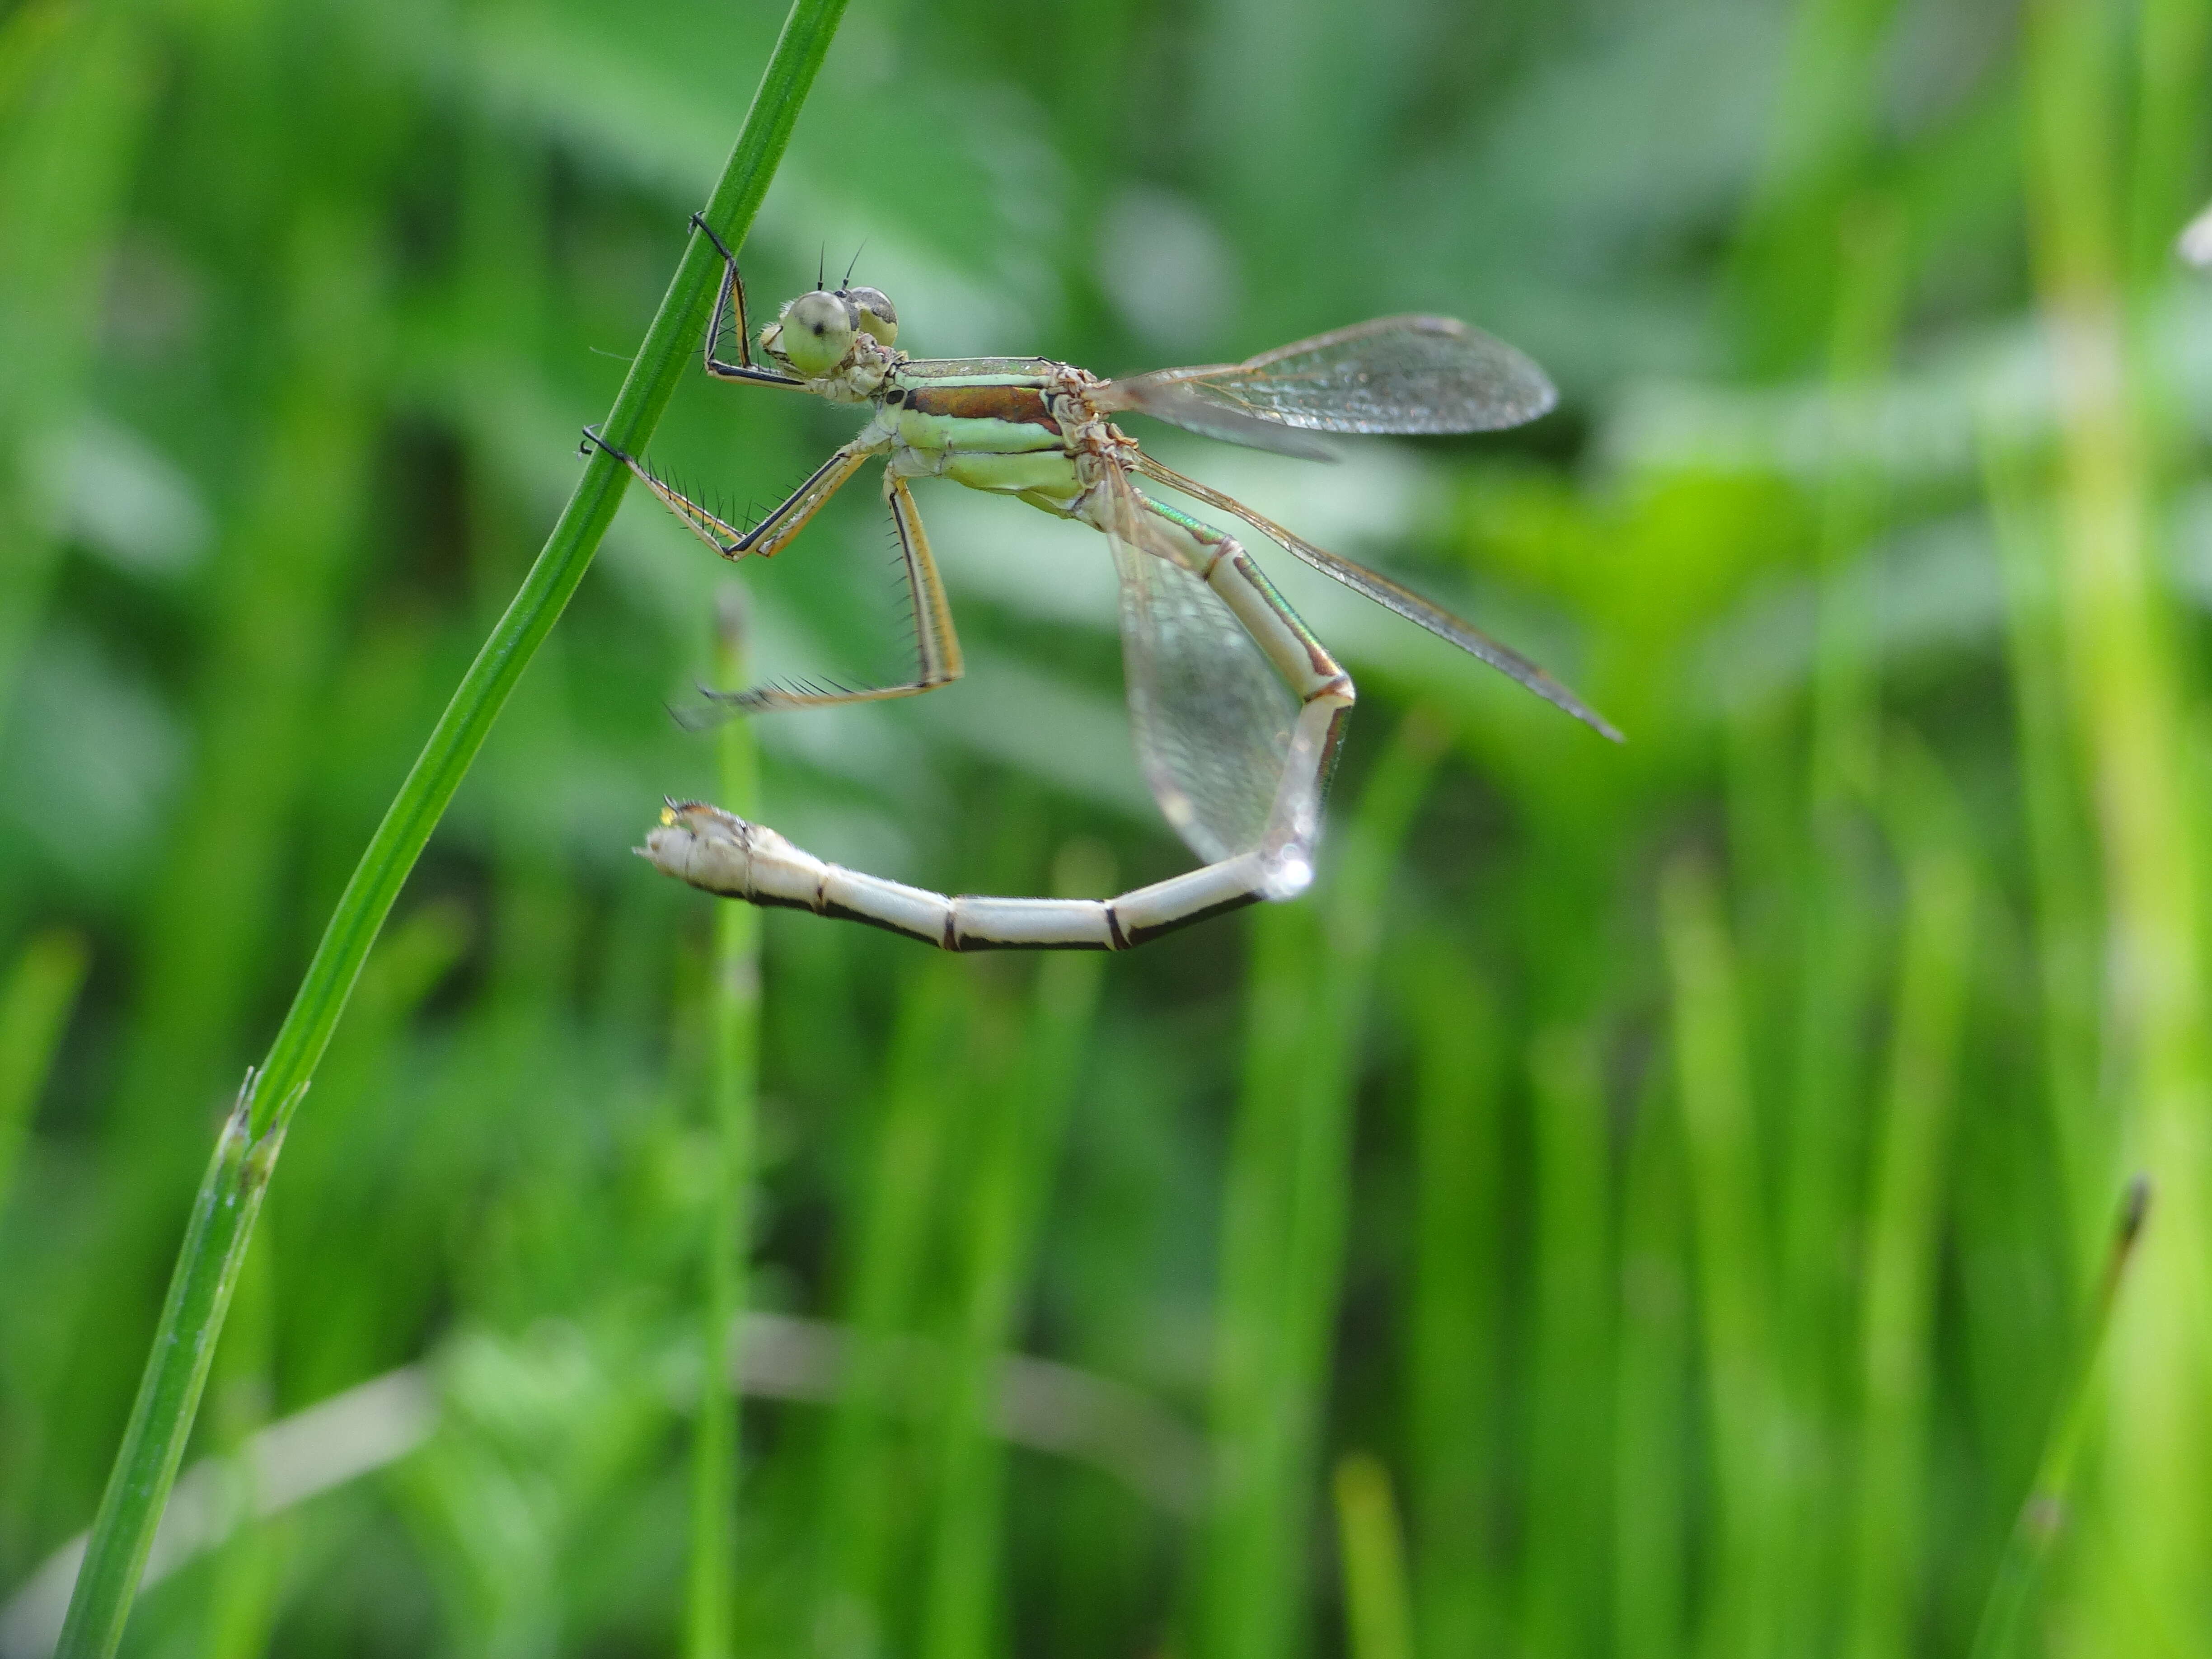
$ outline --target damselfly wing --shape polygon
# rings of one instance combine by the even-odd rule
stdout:
[[[1140,769],[1162,811],[1191,849],[1210,863],[1261,843],[1285,765],[1298,704],[1248,631],[1200,576],[1188,568],[1125,474],[1115,468],[1103,486],[1110,500],[1102,522],[1118,573],[1127,698]]]
[[[1331,458],[1329,448],[1295,435],[1297,431],[1379,434],[1439,434],[1502,429],[1527,423],[1555,406],[1557,392],[1538,365],[1516,349],[1458,320],[1426,314],[1374,319],[1265,352],[1240,364],[1172,368],[1105,383],[1092,399],[1101,411],[1137,410],[1210,437],[1315,459]]]

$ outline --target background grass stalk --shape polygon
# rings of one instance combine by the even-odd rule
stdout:
[[[2097,1267],[2107,1213],[2112,1151],[2110,1115],[2099,1110],[2102,950],[2100,906],[2081,754],[2066,696],[2063,623],[2057,586],[2057,568],[2028,459],[2002,436],[2001,410],[1990,410],[1981,429],[1983,483],[2004,578],[2008,666],[2021,774],[2021,805],[2029,858],[2040,1006],[2038,1036],[2043,1053],[2042,1087],[2069,1200],[2069,1255],[2077,1293],[2087,1292]]]
[[[1844,1502],[1844,1480],[1853,1246],[1865,1149],[1858,1101],[1872,1079],[1862,1056],[1865,1014],[1876,1000],[1882,939],[1870,902],[1874,839],[1865,818],[1880,786],[1879,658],[1870,647],[1873,591],[1855,563],[1882,526],[1885,483],[1878,470],[1846,463],[1825,480],[1817,531],[1818,603],[1804,799],[1804,845],[1814,853],[1802,869],[1791,1063],[1776,1221],[1778,1253],[1775,1353],[1791,1425],[1787,1450],[1801,1501],[1790,1507],[1787,1592],[1774,1596],[1782,1640],[1801,1647],[1836,1617],[1840,1560],[1808,1534],[1804,1517]],[[1902,215],[1879,198],[1844,204],[1830,228],[1837,275],[1826,356],[1832,428],[1841,429],[1853,408],[1882,384],[1907,277]]]
[[[1692,1471],[1684,1430],[1692,1419],[1692,1302],[1685,1251],[1685,1195],[1680,1125],[1669,1111],[1663,1082],[1654,1077],[1644,1091],[1626,1160],[1620,1224],[1620,1295],[1615,1365],[1613,1602],[1616,1652],[1626,1650],[1631,1639],[1642,1659],[1674,1659],[1686,1650],[1686,1613],[1691,1598],[1686,1543]]]
[[[16,7],[0,25],[0,353],[15,392],[0,411],[0,537],[9,555],[0,562],[0,715],[7,711],[45,615],[64,543],[36,487],[70,425],[81,416],[87,365],[97,326],[102,270],[124,213],[155,58],[151,28],[137,8],[87,8],[49,1]]]
[[[875,1123],[872,1159],[848,1200],[859,1224],[843,1306],[855,1343],[823,1440],[817,1516],[817,1601],[825,1647],[860,1652],[882,1641],[894,1595],[888,1571],[905,1516],[883,1494],[904,1488],[908,1436],[890,1420],[894,1400],[913,1376],[896,1339],[914,1330],[931,1286],[929,1250],[945,1199],[951,1117],[963,1097],[952,1080],[969,1075],[969,1032],[975,1017],[973,964],[951,955],[923,963],[902,988]]]
[[[694,1431],[691,1538],[685,1650],[689,1659],[720,1659],[732,1651],[739,1422],[735,1381],[739,1357],[739,1318],[745,1304],[757,1098],[760,996],[760,912],[750,904],[726,903],[714,907],[708,1016],[710,1040],[707,1084],[715,1147],[714,1188],[707,1224],[700,1404]],[[758,748],[750,722],[735,719],[720,732],[720,802],[749,820],[759,816]],[[733,687],[746,684],[742,593],[734,586],[723,591],[719,609],[718,684]]]
[[[368,952],[404,881],[514,685],[580,581],[623,496],[627,471],[605,451],[596,451],[520,590],[472,663],[357,866],[263,1066],[242,1091],[199,1190],[140,1391],[102,1501],[58,1650],[65,1659],[112,1654],[119,1641],[140,1571],[184,1448],[230,1295],[289,1115],[307,1088]],[[834,34],[844,0],[795,0],[707,212],[708,222],[731,246],[742,243]],[[602,429],[609,443],[635,453],[653,432],[702,326],[720,265],[712,246],[692,237]]]
[[[84,979],[90,952],[82,935],[56,928],[35,937],[23,949],[0,992],[0,1203],[5,1200],[34,1111]]]
[[[1478,1651],[1498,1645],[1499,1589],[1491,1466],[1500,1435],[1500,1350],[1504,1317],[1503,1133],[1505,1117],[1499,1053],[1502,1022],[1495,994],[1462,951],[1440,936],[1409,955],[1396,979],[1397,1003],[1409,1011],[1415,1043],[1413,1307],[1407,1336],[1412,1452],[1408,1481],[1420,1650],[1434,1653]]]
[[[2164,582],[2153,554],[2160,531],[2152,463],[2155,414],[2130,344],[2130,297],[2123,281],[2119,152],[2128,118],[2112,15],[2092,0],[2039,0],[2029,8],[2024,70],[2028,216],[2039,304],[2057,396],[2057,548],[2069,691],[2089,757],[2107,899],[2106,1076],[2116,1080],[2124,1154],[2159,1182],[2164,1220],[2136,1272],[2140,1286],[2114,1333],[2110,1454],[2101,1470],[2105,1504],[2094,1592],[2105,1623],[2136,1626],[2130,1643],[2203,1655],[2203,1634],[2177,1611],[2193,1603],[2212,1528],[2201,1484],[2174,1480],[2172,1472],[2212,1455],[2212,1421],[2204,1394],[2212,1333],[2206,1321],[2206,1161],[2202,1126],[2212,1079],[2203,1031],[2206,988],[2196,802],[2186,785],[2187,717]]]
[[[1352,1659],[1413,1659],[1413,1615],[1407,1577],[1402,1532],[1388,1468],[1370,1453],[1352,1453],[1338,1461],[1333,1482],[1338,1524],[1348,1650]]]
[[[992,1090],[981,1143],[967,1182],[963,1273],[935,1450],[936,1511],[921,1624],[923,1659],[978,1659],[1000,1650],[998,1585],[1006,1463],[1004,1442],[994,1431],[1003,1354],[1020,1348],[1023,1318],[1036,1274],[1041,1219],[1046,1214],[1079,1089],[1102,984],[1105,957],[1088,951],[1049,954],[1038,966],[1012,1075]],[[1062,851],[1054,870],[1054,892],[1068,896],[1114,890],[1112,860],[1095,844],[1078,842]]]
[[[358,532],[369,502],[391,347],[381,308],[386,251],[370,224],[308,208],[268,231],[282,240],[283,256],[271,274],[274,406],[269,428],[238,463],[242,496],[234,529],[211,553],[205,629],[213,649],[196,693],[195,739],[202,756],[191,794],[176,806],[161,881],[143,927],[145,974],[109,1124],[137,1211],[166,1214],[154,1195],[174,1193],[198,1159],[204,1119],[177,1109],[179,1097],[215,1100],[234,1082],[234,1060],[269,985],[267,966],[316,739],[326,672],[349,599],[360,589]],[[151,1270],[167,1243],[149,1228],[136,1241],[125,1272]]]
[[[1527,1056],[1534,1176],[1530,1184],[1538,1247],[1529,1292],[1533,1316],[1532,1365],[1536,1384],[1528,1433],[1529,1514],[1522,1623],[1527,1651],[1551,1653],[1586,1652],[1601,1628],[1605,1603],[1580,1588],[1596,1579],[1602,1558],[1604,1471],[1610,1459],[1612,1392],[1601,1383],[1613,1371],[1611,1176],[1601,1036],[1589,1024],[1564,1021],[1535,1032]]]
[[[307,204],[261,227],[276,249],[264,289],[272,351],[255,378],[270,388],[267,426],[237,445],[238,511],[210,554],[198,634],[210,649],[191,693],[195,764],[190,788],[172,809],[155,888],[134,931],[139,962],[114,1095],[100,1131],[120,1224],[104,1231],[88,1279],[102,1289],[72,1309],[78,1350],[102,1346],[116,1324],[151,1316],[160,1273],[173,1249],[176,1207],[205,1156],[206,1110],[235,1088],[237,1056],[253,1041],[286,965],[277,951],[337,640],[371,562],[362,541],[392,355],[383,304],[387,261],[378,228],[366,216]],[[72,1455],[96,1468],[133,1380],[120,1369],[107,1374],[98,1407],[81,1418]],[[273,65],[244,82],[239,94],[274,116],[296,92]],[[250,1427],[237,1416],[253,1388],[216,1360],[226,1439]],[[392,160],[388,143],[368,143],[364,162],[380,172]]]
[[[1336,866],[1317,902],[1262,907],[1256,914],[1242,1096],[1224,1202],[1212,1418],[1214,1484],[1208,1521],[1200,1650],[1211,1659],[1279,1659],[1299,1647],[1307,1546],[1328,1370],[1341,1288],[1349,1196],[1352,1121],[1359,1040],[1371,994],[1390,872],[1433,773],[1437,749],[1432,729],[1417,713],[1401,726],[1343,828]]]
[[[1686,854],[1666,870],[1661,886],[1662,927],[1674,1002],[1672,1040],[1684,1135],[1710,1416],[1713,1439],[1723,1595],[1710,1613],[1718,1649],[1757,1655],[1775,1651],[1788,1500],[1779,1374],[1771,1316],[1753,1110],[1735,946],[1710,870]]]
[[[2032,1486],[2020,1510],[1997,1568],[1969,1659],[1999,1659],[2014,1650],[2020,1624],[2036,1581],[2065,1520],[2075,1462],[2092,1416],[2093,1384],[2122,1283],[2147,1216],[2152,1188],[2140,1176],[2130,1182],[2122,1200],[2107,1256],[2056,1406]]]
[[[1909,1652],[1927,1528],[1927,1467],[1942,1198],[1948,1183],[1958,1052],[1970,988],[1978,882],[1961,812],[1939,764],[1908,733],[1899,732],[1885,745],[1894,838],[1905,882],[1904,915],[1887,1101],[1877,1127],[1863,1256],[1856,1516],[1844,1650],[1853,1659],[1889,1659]]]

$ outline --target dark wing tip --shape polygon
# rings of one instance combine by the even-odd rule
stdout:
[[[1496,654],[1488,652],[1474,653],[1530,691],[1616,744],[1626,744],[1626,735],[1560,682],[1528,659],[1486,639]]]

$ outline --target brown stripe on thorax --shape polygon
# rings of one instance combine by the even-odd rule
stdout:
[[[1042,392],[1037,388],[1006,386],[923,386],[908,389],[904,406],[921,415],[970,419],[990,419],[1017,424],[1035,424],[1057,434],[1061,429],[1047,408]]]

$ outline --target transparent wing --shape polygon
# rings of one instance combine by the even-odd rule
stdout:
[[[1101,410],[1135,410],[1213,437],[1296,454],[1327,455],[1327,449],[1279,428],[1367,434],[1439,434],[1501,429],[1532,421],[1555,405],[1557,392],[1539,366],[1515,348],[1452,318],[1412,315],[1376,319],[1276,349],[1240,364],[1170,369],[1105,384],[1092,398]]]
[[[1137,465],[1148,477],[1237,517],[1300,560],[1472,654],[1614,742],[1624,741],[1618,729],[1535,663],[1392,580],[1311,544],[1227,495],[1189,478],[1139,453]]]
[[[1261,840],[1285,767],[1297,708],[1296,700],[1239,622],[1202,579],[1182,567],[1124,474],[1110,473],[1100,527],[1105,532],[1121,580],[1121,606],[1127,696],[1139,761],[1149,787],[1171,825],[1199,856],[1211,863],[1252,848]]]

